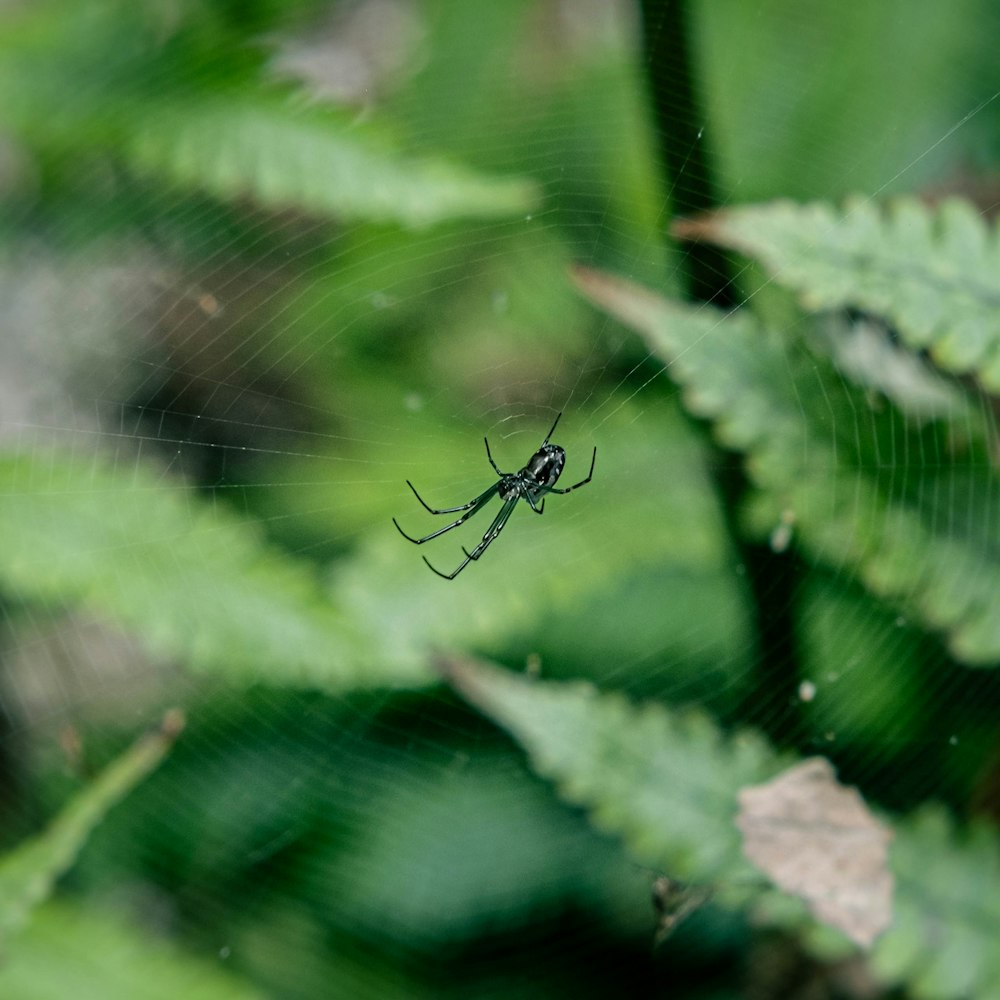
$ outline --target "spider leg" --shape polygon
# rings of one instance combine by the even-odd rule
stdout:
[[[505,475],[498,467],[496,463],[493,459],[490,451],[490,447],[488,442],[488,438],[484,437],[484,441],[488,458],[492,467],[497,474],[502,477]]]
[[[420,496],[411,482],[407,480],[407,484],[423,507],[431,513],[435,515],[451,513],[467,510],[474,506],[485,494],[475,498],[466,504],[450,508],[436,509],[429,506]]]
[[[544,510],[544,497],[541,501],[541,503],[536,506],[535,500],[530,493],[525,493],[524,498],[530,506],[531,510],[537,514],[542,514]]]
[[[438,570],[424,557],[424,561],[433,572],[445,579],[453,579],[472,561],[478,559],[493,541],[497,538],[513,512],[519,498],[515,498],[506,501],[480,542],[470,553],[463,546],[462,550],[466,557],[464,561],[450,574],[445,574]]]
[[[403,537],[416,544],[422,544],[447,532],[460,525],[473,516],[489,502],[497,491],[499,484],[495,484],[473,501],[470,509],[455,521],[440,529],[420,538],[410,536],[402,529],[395,517],[393,522]]]
[[[478,560],[488,547],[500,534],[512,514],[518,498],[513,498],[504,505],[494,522],[484,535],[480,543],[470,553],[463,547],[463,551],[470,560]]]
[[[587,484],[592,480],[593,472],[596,460],[596,446],[593,452],[591,465],[587,477],[579,482],[567,488],[562,489],[553,487],[539,486],[537,490],[545,493],[566,494],[582,486]]]
[[[551,436],[554,432],[562,415],[561,410],[557,415],[553,424],[542,443],[542,446],[548,444]]]

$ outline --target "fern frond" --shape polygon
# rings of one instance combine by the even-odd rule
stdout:
[[[139,462],[120,470],[38,451],[0,459],[0,584],[23,600],[48,601],[60,610],[77,605],[98,611],[138,634],[150,647],[195,669],[239,680],[330,689],[423,684],[433,679],[426,666],[428,649],[496,643],[534,626],[559,609],[594,596],[654,565],[689,571],[704,592],[723,587],[726,598],[712,605],[735,636],[745,628],[741,587],[726,570],[732,559],[704,464],[704,449],[674,406],[645,406],[658,420],[663,439],[639,437],[597,461],[601,476],[613,484],[638,466],[651,469],[646,489],[622,495],[599,486],[559,499],[560,514],[540,524],[525,509],[514,514],[522,529],[507,531],[499,545],[505,560],[482,559],[446,596],[415,550],[393,529],[389,515],[396,512],[406,529],[421,535],[423,524],[440,527],[413,499],[403,482],[419,463],[410,452],[397,470],[396,501],[383,496],[384,522],[360,541],[356,554],[338,561],[325,591],[309,568],[263,542],[257,525],[207,501],[195,490],[162,478]],[[481,536],[490,519],[470,524],[435,544],[430,559],[448,569],[461,558],[461,546]],[[627,426],[637,411],[624,403],[607,426]],[[483,456],[478,480],[480,490],[494,478]],[[655,533],[635,532],[635,523],[663,522]],[[586,468],[587,451],[572,454],[571,469]],[[510,565],[518,566],[519,586],[510,587]],[[454,451],[433,453],[450,459]]]
[[[962,477],[962,504],[949,494],[941,511],[929,499],[919,503],[913,487],[904,483],[907,467],[881,468],[853,446],[863,405],[842,396],[836,375],[822,368],[815,357],[759,325],[747,311],[727,314],[706,306],[692,307],[669,301],[623,280],[581,270],[576,280],[590,299],[644,335],[651,350],[666,362],[670,375],[684,387],[688,408],[714,423],[718,438],[727,446],[747,453],[750,476],[765,495],[766,505],[757,508],[757,528],[763,511],[773,529],[781,520],[792,525],[807,552],[838,570],[853,569],[868,588],[895,603],[929,627],[944,631],[953,654],[971,664],[992,664],[1000,660],[1000,526],[995,503],[996,477],[986,465]]]
[[[813,343],[831,359],[839,372],[857,386],[882,395],[902,414],[918,423],[937,420],[949,422],[949,433],[964,438],[976,422],[971,398],[961,385],[936,369],[925,359],[893,340],[888,330],[869,317],[851,317],[841,314],[833,314],[818,323]]]
[[[536,682],[484,664],[467,661],[446,661],[441,667],[458,691],[519,741],[539,774],[556,783],[565,799],[588,808],[595,826],[621,836],[637,861],[683,881],[700,884],[728,880],[738,883],[759,880],[741,853],[740,834],[734,822],[737,790],[772,778],[785,763],[755,733],[724,740],[708,716],[696,711],[672,712],[654,701],[637,707],[621,695],[601,693],[590,683]]]
[[[70,867],[91,832],[109,810],[159,764],[170,748],[183,726],[183,719],[178,712],[167,713],[159,730],[142,738],[110,765],[86,788],[67,804],[45,831],[0,858],[0,938],[6,943],[7,936],[26,922],[32,910],[48,896],[56,879]]]
[[[588,684],[533,681],[484,664],[450,660],[441,665],[459,692],[520,742],[536,771],[555,785],[563,799],[586,810],[595,826],[620,837],[635,860],[685,882],[713,887],[713,900],[726,907],[752,907],[764,921],[803,933],[806,944],[826,956],[843,954],[843,945],[819,929],[796,902],[766,886],[765,879],[743,858],[741,837],[736,822],[740,789],[769,779],[789,763],[753,732],[725,736],[701,713],[671,710],[657,703],[634,705],[618,694],[602,694]],[[900,822],[889,854],[895,885],[892,926],[875,941],[872,962],[876,972],[890,982],[904,983],[925,1000],[945,1000],[956,995],[956,981],[968,988],[959,993],[980,1000],[995,998],[1000,975],[1000,956],[995,947],[995,931],[1000,919],[1000,841],[995,831],[979,828],[960,838],[936,810]]]
[[[676,225],[678,235],[704,239],[732,248],[761,261],[777,282],[797,292],[808,309],[856,307],[888,319],[908,346],[927,351],[945,371],[973,374],[990,392],[1000,391],[1000,232],[996,225],[987,225],[971,203],[951,198],[934,208],[913,199],[898,199],[884,208],[868,199],[855,199],[838,208],[825,203],[801,205],[786,201],[726,210]]]
[[[995,829],[983,824],[959,831],[943,808],[928,806],[897,824],[891,862],[897,885],[894,926],[876,943],[871,959],[873,971],[886,983],[905,984],[912,996],[933,1000],[962,996],[977,1000],[1000,1000],[1000,950],[996,946],[996,930],[1000,925],[1000,842]]]
[[[49,602],[59,609],[77,604],[105,615],[136,632],[155,651],[192,667],[235,679],[336,689],[350,686],[419,683],[428,677],[420,668],[375,663],[360,632],[329,604],[309,569],[263,543],[255,525],[206,502],[193,489],[164,480],[139,463],[120,470],[57,453],[28,452],[0,460],[0,584],[25,600]]]
[[[131,169],[226,200],[247,198],[273,211],[289,209],[335,219],[395,223],[416,228],[456,219],[506,217],[530,210],[538,201],[538,189],[529,179],[485,176],[446,161],[404,155],[365,126],[328,112],[303,109],[264,94],[234,98],[194,99],[153,112],[147,107],[124,120],[121,150]]]
[[[4,13],[0,45],[0,123],[33,148],[56,151],[65,162],[106,154],[132,172],[155,181],[158,198],[166,185],[228,201],[246,199],[270,211],[291,211],[341,221],[366,221],[418,228],[452,220],[505,218],[531,211],[541,193],[531,178],[489,175],[433,155],[408,155],[390,133],[390,122],[360,121],[354,109],[334,110],[317,106],[305,91],[274,85],[256,45],[246,44],[246,17],[202,23],[196,6],[166,15],[145,5],[110,3],[79,5],[58,0]]]

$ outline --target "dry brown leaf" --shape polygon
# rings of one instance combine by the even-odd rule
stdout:
[[[804,900],[817,919],[841,931],[856,943],[867,948],[891,923],[893,879],[888,867],[888,846],[893,833],[873,816],[856,789],[840,785],[828,760],[811,757],[763,785],[746,788],[740,791],[737,825],[743,836],[744,855],[761,871],[769,877],[777,887]]]

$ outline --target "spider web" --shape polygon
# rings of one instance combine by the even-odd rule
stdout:
[[[633,697],[704,706],[727,727],[752,721],[777,744],[828,756],[877,803],[903,810],[932,797],[965,808],[985,773],[996,681],[953,664],[938,641],[858,588],[853,565],[822,567],[741,538],[734,504],[743,464],[685,414],[667,368],[636,337],[586,307],[565,278],[570,263],[586,263],[678,296],[699,280],[766,307],[772,284],[663,238],[673,216],[714,205],[956,189],[991,211],[998,92],[988,75],[998,25],[985,2],[844,8],[783,2],[688,5],[685,42],[668,35],[681,23],[649,4],[648,19],[662,31],[642,53],[640,12],[625,2],[463,3],[361,0],[258,14],[270,73],[358,117],[393,121],[413,151],[440,153],[485,173],[533,176],[543,189],[539,208],[494,222],[460,220],[420,229],[265,211],[246,198],[226,203],[167,187],[142,203],[104,160],[55,164],[43,183],[18,143],[0,144],[0,187],[11,193],[0,277],[0,441],[8,454],[30,456],[55,446],[83,460],[153,475],[199,505],[233,512],[261,526],[270,545],[311,568],[359,615],[373,578],[385,588],[384,613],[365,622],[392,637],[433,607],[475,624],[463,649],[553,679],[585,678]],[[780,993],[773,953],[743,975],[729,970],[748,955],[746,926],[712,911],[691,918],[652,959],[651,877],[531,775],[520,752],[440,686],[394,693],[381,684],[337,694],[194,675],[85,603],[49,606],[8,595],[0,752],[6,836],[13,843],[73,792],[85,772],[172,703],[185,706],[190,728],[167,763],[97,832],[65,888],[67,898],[95,902],[272,996],[610,996],[628,986],[704,997],[706,985]],[[425,571],[420,554],[448,573],[483,535],[498,506],[419,550],[396,535],[392,515],[413,535],[438,528],[404,485],[409,478],[431,506],[457,506],[493,482],[482,438],[504,472],[522,467],[561,410],[555,441],[568,451],[562,486],[582,479],[596,445],[595,481],[568,497],[551,496],[540,519],[521,505],[491,549],[450,585]],[[197,18],[226,6],[190,4],[176,16]],[[888,469],[913,459],[890,452]]]

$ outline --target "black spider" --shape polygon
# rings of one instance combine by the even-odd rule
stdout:
[[[478,545],[470,552],[461,547],[466,558],[451,574],[445,574],[434,568],[424,556],[424,561],[433,572],[446,579],[454,579],[470,562],[478,559],[504,528],[519,500],[525,500],[535,513],[542,514],[544,509],[544,496],[551,493],[564,494],[591,482],[596,458],[596,446],[593,452],[590,470],[586,478],[568,488],[558,490],[554,485],[562,473],[566,456],[563,448],[548,442],[561,417],[560,412],[540,447],[529,460],[525,467],[516,473],[502,473],[491,456],[488,439],[484,438],[488,460],[501,479],[467,504],[451,508],[435,509],[425,503],[408,479],[407,484],[424,508],[434,515],[468,511],[451,524],[421,538],[413,538],[405,533],[394,517],[393,522],[404,537],[416,544],[422,544],[437,537],[462,524],[476,514],[497,494],[504,502],[498,514]]]

